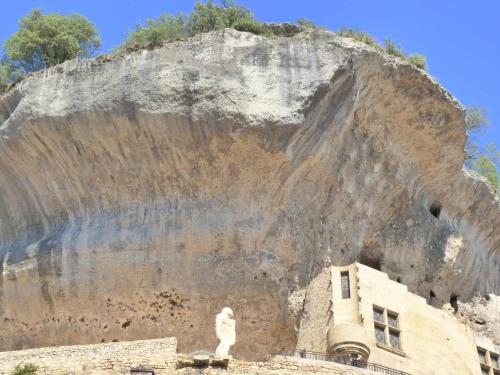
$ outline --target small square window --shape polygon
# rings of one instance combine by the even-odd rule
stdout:
[[[485,368],[482,367],[481,370],[481,374],[484,375],[489,375],[489,369]]]
[[[500,356],[498,354],[490,352],[490,358],[492,367],[499,368],[500,370]]]
[[[389,313],[388,311],[387,315],[388,323],[389,326],[397,328],[398,326],[398,315],[393,313]]]
[[[379,309],[374,307],[373,310],[373,317],[375,321],[379,322],[384,323],[384,315],[383,310]]]
[[[397,331],[393,330],[389,330],[389,340],[391,347],[398,349],[400,349],[400,333]]]
[[[482,350],[483,349],[478,349],[478,354],[480,362],[485,364],[487,363],[486,356],[486,351]]]
[[[385,331],[385,329],[384,328],[379,326],[375,326],[375,335],[377,342],[382,344],[386,344]]]

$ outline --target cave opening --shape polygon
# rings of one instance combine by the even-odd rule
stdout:
[[[433,305],[434,302],[436,297],[435,293],[431,290],[430,289],[429,296],[429,305]]]
[[[452,294],[451,293],[450,300],[450,304],[454,310],[455,313],[458,312],[458,295]]]
[[[434,217],[439,219],[441,213],[442,207],[442,205],[438,202],[433,202],[430,207],[429,210],[430,212]]]
[[[400,277],[397,277],[396,280],[398,283],[401,283],[402,281]]]

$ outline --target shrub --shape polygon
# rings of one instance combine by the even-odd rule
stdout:
[[[427,71],[427,67],[426,58],[423,54],[413,53],[409,55],[407,59],[411,64],[420,69]]]
[[[23,79],[24,77],[23,73],[14,66],[13,63],[6,58],[3,58],[0,62],[0,95],[6,92],[10,87]]]
[[[251,12],[245,8],[228,0],[223,0],[220,6],[214,4],[212,0],[208,0],[206,3],[198,2],[195,6],[194,10],[190,14],[187,28],[191,36],[200,33],[207,32],[224,28],[234,28],[235,25],[241,25],[246,24],[247,27],[253,22],[252,28],[255,28],[255,24],[258,23],[254,18]]]
[[[56,13],[44,14],[39,10],[34,10],[21,19],[18,31],[4,42],[6,54],[14,62],[26,72],[40,70],[77,57],[89,57],[100,45],[100,40],[95,26],[87,19],[80,15],[74,15],[64,16]]]
[[[337,33],[341,36],[351,38],[361,42],[375,48],[380,48],[380,47],[373,37],[367,33],[363,31],[359,31],[351,28],[343,28]]]
[[[399,57],[404,59],[405,57],[404,53],[401,47],[390,39],[389,38],[385,38],[384,43],[384,48],[386,52],[387,53],[394,56]]]
[[[465,122],[467,130],[473,132],[480,130],[489,125],[489,121],[486,117],[487,111],[484,107],[476,106],[471,106],[466,108],[465,113]]]
[[[129,33],[124,43],[119,48],[119,50],[124,50],[150,48],[161,46],[164,42],[178,39],[186,35],[185,29],[186,25],[185,17],[181,14],[175,16],[166,13],[161,15],[158,19],[148,19],[144,25],[137,25],[135,30]]]
[[[18,364],[11,373],[11,375],[36,375],[37,371],[38,371],[38,367],[30,363],[26,363],[28,364]]]
[[[263,28],[261,23],[253,19],[238,19],[233,25],[234,30],[250,32],[256,34],[262,34],[263,32]]]
[[[297,22],[298,25],[304,28],[316,29],[317,28],[315,24],[311,21],[306,18],[299,18]]]
[[[148,19],[144,25],[138,25],[135,30],[129,33],[125,41],[118,49],[119,53],[123,51],[159,47],[164,43],[188,36],[196,35],[196,34],[224,28],[233,28],[240,31],[246,31],[258,34],[269,34],[269,30],[265,28],[263,24],[254,19],[252,13],[245,8],[234,3],[228,0],[223,0],[220,5],[216,5],[212,0],[208,0],[206,3],[198,2],[193,10],[188,17],[179,14],[175,16],[167,13],[162,15],[157,19]]]
[[[499,184],[500,184],[499,175],[495,165],[487,156],[483,155],[476,160],[473,165],[473,169],[486,178],[493,188],[495,192],[498,192]]]

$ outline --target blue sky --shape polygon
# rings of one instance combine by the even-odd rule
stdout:
[[[381,41],[387,36],[399,43],[407,52],[420,52],[427,56],[431,74],[465,105],[480,105],[487,108],[491,126],[481,134],[473,138],[482,145],[493,142],[500,146],[500,0],[342,0],[241,0],[237,2],[251,9],[260,21],[294,21],[303,16],[320,25],[335,30],[343,26],[356,28],[367,31]],[[164,12],[190,12],[195,0],[25,0],[11,1],[3,1],[0,17],[0,42],[16,31],[18,19],[34,8],[41,8],[47,12],[57,11],[64,14],[75,12],[82,14],[94,22],[99,30],[103,43],[102,52],[106,52],[120,43],[137,22]]]

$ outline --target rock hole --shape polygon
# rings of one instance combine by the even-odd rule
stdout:
[[[486,301],[490,301],[491,297],[490,299],[490,295],[485,295],[484,297]]]
[[[438,202],[433,202],[430,207],[429,210],[432,215],[436,218],[439,218],[441,213],[442,207],[440,203]]]
[[[430,289],[429,296],[429,305],[433,305],[434,302],[436,297],[435,293],[431,290]]]
[[[399,284],[400,283],[402,282],[400,277],[397,277],[396,280]]]
[[[455,313],[458,312],[458,295],[452,294],[451,293],[450,300],[450,304],[454,310]]]

